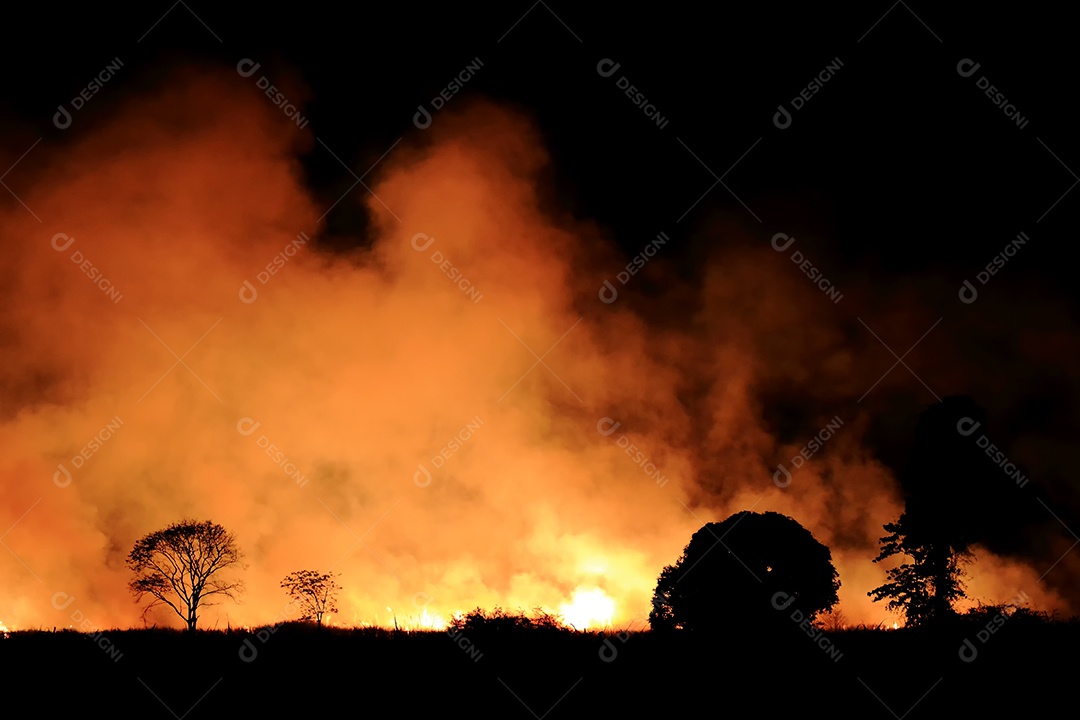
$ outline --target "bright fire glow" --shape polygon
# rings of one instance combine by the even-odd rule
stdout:
[[[437,613],[430,613],[425,607],[418,616],[412,615],[399,618],[389,606],[386,610],[391,613],[393,618],[389,624],[377,623],[373,624],[365,622],[358,623],[362,627],[374,627],[378,626],[391,627],[402,630],[409,631],[444,630],[449,627],[448,621],[442,616]]]
[[[314,141],[227,69],[183,72],[70,143],[42,142],[10,178],[19,195],[0,204],[0,236],[8,240],[0,270],[0,326],[17,341],[0,344],[0,527],[6,548],[0,565],[0,611],[18,627],[139,627],[141,610],[128,593],[129,572],[114,560],[142,535],[191,515],[223,524],[251,557],[242,601],[209,607],[199,627],[260,626],[289,618],[278,583],[290,570],[333,567],[345,588],[334,619],[362,626],[421,628],[446,626],[425,595],[444,609],[553,608],[575,629],[637,623],[648,612],[657,577],[703,524],[747,508],[790,514],[829,547],[842,580],[839,599],[848,623],[878,624],[882,610],[866,593],[883,582],[886,568],[872,563],[883,527],[903,509],[894,477],[864,449],[856,418],[804,467],[790,492],[769,483],[774,461],[800,452],[772,431],[761,394],[813,385],[811,407],[843,406],[881,378],[876,364],[850,360],[881,348],[869,332],[852,337],[820,300],[820,290],[776,260],[774,248],[743,245],[734,227],[699,228],[726,240],[703,262],[699,285],[687,284],[642,316],[629,300],[602,307],[596,292],[627,263],[601,226],[545,214],[550,166],[538,127],[517,113],[482,103],[445,110],[429,133],[411,133],[379,162],[371,184],[340,200],[362,223],[326,226],[329,201],[302,185],[299,158]],[[1040,571],[980,555],[979,597],[1011,597],[1020,586],[1032,590],[1032,604],[1053,607],[1052,598],[1035,595]],[[646,271],[666,278],[673,246],[651,259]],[[321,241],[340,235],[355,252],[335,255]],[[152,624],[178,626],[168,607],[147,617]],[[380,144],[345,162],[358,166],[386,151]],[[688,305],[696,307],[693,323],[665,322]]]
[[[439,615],[435,614],[429,614],[425,607],[419,619],[419,629],[430,630],[445,630],[448,626],[446,620]]]
[[[610,626],[615,613],[616,602],[600,588],[585,589],[580,587],[573,592],[572,601],[568,604],[564,604],[559,608],[565,624],[579,630],[585,630],[591,628]]]

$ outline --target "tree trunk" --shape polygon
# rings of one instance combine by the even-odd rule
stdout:
[[[951,613],[951,602],[948,597],[952,580],[949,568],[949,546],[939,546],[933,550],[932,559],[932,574],[934,589],[934,594],[932,602],[932,618],[935,623],[940,623],[946,620]]]

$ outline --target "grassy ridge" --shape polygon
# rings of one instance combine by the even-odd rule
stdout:
[[[14,632],[0,643],[0,664],[9,688],[30,700],[28,711],[50,717],[65,711],[85,716],[93,706],[114,717],[232,717],[238,712],[273,715],[344,708],[351,714],[397,710],[407,718],[422,712],[448,713],[454,706],[479,717],[587,717],[597,713],[689,715],[694,707],[714,707],[725,714],[803,712],[823,702],[834,717],[891,717],[890,712],[911,718],[940,716],[944,710],[1001,714],[1003,707],[1035,712],[1072,697],[1071,650],[1080,638],[1080,624],[1038,622],[1009,618],[990,634],[985,622],[964,622],[946,630],[849,630],[824,633],[813,638],[794,622],[764,631],[741,627],[713,637],[651,633],[582,633],[551,628],[475,627],[448,631],[404,632],[376,629],[347,630],[288,624],[250,630],[184,632],[163,630],[109,631],[100,636],[69,632]],[[971,662],[960,657],[965,638],[977,649]]]

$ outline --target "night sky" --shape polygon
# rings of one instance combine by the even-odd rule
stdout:
[[[8,25],[28,41],[7,47],[10,72],[3,102],[8,129],[60,144],[97,123],[122,97],[155,86],[175,63],[229,68],[246,57],[255,60],[271,80],[302,82],[303,114],[317,137],[362,172],[399,138],[418,135],[410,124],[417,105],[430,103],[476,57],[484,64],[447,106],[481,95],[520,108],[537,120],[552,158],[552,192],[562,211],[602,222],[633,248],[632,234],[671,228],[689,248],[694,227],[718,216],[744,225],[757,236],[799,232],[839,279],[852,272],[897,277],[925,271],[947,273],[957,281],[977,272],[1019,230],[1049,238],[1068,219],[1071,183],[1067,99],[1069,25],[1051,12],[1027,9],[999,17],[976,6],[932,16],[902,3],[854,10],[765,5],[713,12],[672,5],[641,16],[614,5],[575,12],[543,4],[479,12],[442,7],[371,10],[353,20],[328,5],[286,15],[236,7],[217,15],[180,3],[160,18],[153,9],[113,15],[84,9],[21,17],[14,10]],[[64,134],[48,126],[54,107],[73,98],[114,57],[125,65]],[[347,174],[319,144],[303,158],[311,187],[332,198]],[[836,59],[843,65],[780,131],[772,119]],[[1017,259],[1010,275],[1068,269],[1046,249]],[[344,207],[330,216],[330,233],[355,235],[363,213]],[[617,84],[624,76],[667,121],[660,130]],[[1021,128],[977,84],[984,75],[1026,121]],[[596,68],[606,58],[621,65],[614,75],[602,78]],[[981,67],[962,77],[957,65],[968,58]]]

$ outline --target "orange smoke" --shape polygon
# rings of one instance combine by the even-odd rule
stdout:
[[[379,166],[372,196],[361,188],[341,202],[366,202],[375,230],[373,244],[343,255],[319,250],[320,220],[335,199],[314,199],[303,185],[297,155],[316,147],[310,129],[301,130],[233,76],[190,74],[174,80],[158,95],[129,102],[110,123],[63,152],[39,146],[7,180],[36,217],[12,200],[0,217],[9,255],[2,269],[3,308],[0,533],[0,617],[12,628],[69,626],[77,614],[96,627],[138,626],[140,613],[126,590],[125,556],[138,537],[184,517],[214,520],[234,532],[250,563],[242,603],[206,608],[199,626],[254,625],[286,618],[290,603],[277,584],[290,571],[307,568],[341,573],[340,611],[330,622],[438,625],[457,611],[493,607],[560,610],[586,626],[643,623],[657,576],[701,525],[742,509],[789,513],[831,547],[841,578],[841,605],[849,621],[876,623],[887,615],[865,597],[885,576],[872,564],[882,524],[896,518],[900,505],[890,472],[861,449],[867,416],[848,402],[845,428],[782,489],[771,480],[776,464],[796,454],[807,438],[778,439],[762,416],[762,388],[813,381],[803,360],[813,354],[840,395],[862,393],[878,368],[859,369],[816,289],[761,247],[714,253],[696,298],[672,286],[670,323],[657,323],[629,296],[607,305],[596,297],[603,280],[624,265],[600,229],[542,211],[538,178],[548,161],[534,127],[514,113],[484,103],[440,118],[430,145],[402,142]],[[662,257],[641,275],[673,281]],[[177,618],[159,612],[149,622],[177,625]],[[838,411],[822,406],[819,427]]]

